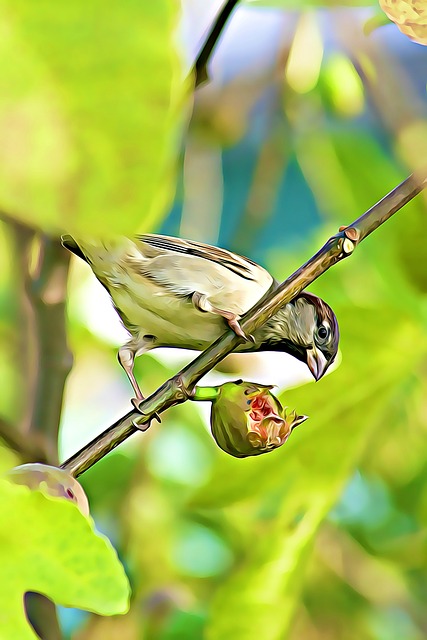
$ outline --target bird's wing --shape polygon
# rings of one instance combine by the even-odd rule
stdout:
[[[256,263],[249,259],[224,249],[194,241],[160,235],[150,234],[145,234],[136,238],[146,247],[145,251],[153,256],[160,255],[174,254],[179,254],[188,258],[188,264],[191,264],[192,258],[196,257],[213,262],[220,265],[235,274],[246,280],[256,280],[267,272]]]
[[[257,302],[273,283],[271,275],[255,262],[226,250],[197,242],[164,236],[147,234],[136,238],[135,243],[136,253],[131,259],[134,268],[143,276],[149,279],[165,290],[180,295],[190,295],[196,291],[206,295],[212,306],[242,314]],[[142,258],[138,262],[138,252]]]
[[[136,304],[160,314],[180,296],[190,296],[195,292],[203,294],[213,307],[241,315],[253,306],[273,284],[273,278],[266,270],[251,260],[223,249],[197,242],[167,236],[147,234],[133,238],[119,238],[106,242],[86,240],[78,241],[68,236],[62,238],[63,245],[89,263],[97,277],[108,290],[119,309],[125,307],[122,298],[126,295],[130,296]]]

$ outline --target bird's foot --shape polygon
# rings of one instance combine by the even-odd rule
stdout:
[[[133,398],[131,398],[131,402],[134,407],[136,411],[142,415],[146,415],[140,408],[141,403],[145,400],[145,398],[142,394],[142,393],[137,395],[137,397]],[[151,419],[155,419],[160,423],[161,423],[161,419],[158,413],[154,413],[153,415],[152,413]]]
[[[135,397],[131,398],[131,403],[136,410],[139,411],[139,407],[141,403],[145,398],[141,395],[140,397]]]
[[[227,322],[229,326],[234,332],[238,336],[249,342],[255,342],[254,336],[245,334],[239,323],[240,316],[232,312],[218,308],[212,305],[208,299],[207,296],[198,292],[194,292],[192,298],[194,304],[200,311],[213,313],[222,316]]]
[[[131,402],[137,412],[142,416],[147,416],[147,414],[142,411],[140,407],[140,405],[143,399],[133,398],[132,397]],[[161,419],[159,414],[155,411],[150,417],[148,424],[149,425],[153,419],[157,420],[157,422],[161,423]],[[133,420],[133,424],[136,428],[141,429],[141,425],[139,425],[137,420]],[[146,424],[145,421],[144,424]]]
[[[243,338],[245,341],[255,343],[255,339],[253,335],[245,333],[240,325],[238,316],[233,315],[233,316],[227,319],[228,323],[230,327],[238,336]]]

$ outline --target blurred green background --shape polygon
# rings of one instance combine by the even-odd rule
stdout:
[[[249,2],[238,5],[210,62],[210,82],[194,91],[186,76],[205,33],[222,3],[199,0],[96,3],[2,2],[0,97],[0,207],[10,219],[0,225],[0,306],[1,372],[0,416],[27,433],[30,347],[22,260],[36,261],[31,251],[24,255],[14,220],[55,237],[61,232],[97,234],[159,231],[221,245],[259,261],[281,280],[298,267],[341,225],[349,223],[425,161],[427,145],[427,49],[406,39],[392,23],[372,31],[367,27],[380,12],[375,2]],[[172,409],[144,435],[136,435],[81,477],[98,529],[108,535],[118,551],[134,589],[131,610],[125,617],[105,618],[65,608],[59,612],[64,638],[79,640],[202,640],[420,640],[427,637],[427,364],[426,197],[421,195],[359,247],[354,256],[325,274],[310,289],[326,299],[338,316],[342,337],[338,364],[326,378],[312,384],[304,367],[283,356],[229,356],[210,380],[242,378],[278,384],[283,403],[310,417],[283,448],[254,459],[234,460],[218,449],[210,435],[205,407],[190,403]],[[66,385],[59,438],[60,460],[65,459],[129,410],[130,386],[116,360],[117,348],[126,338],[105,294],[86,266],[73,259],[69,274],[67,336],[75,361]],[[156,352],[139,358],[135,371],[145,393],[151,392],[193,354]],[[2,470],[20,462],[5,441],[0,451]]]

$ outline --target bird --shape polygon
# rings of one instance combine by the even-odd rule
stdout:
[[[305,290],[280,309],[250,336],[246,336],[239,322],[242,316],[268,292],[279,285],[266,269],[250,259],[224,249],[191,240],[156,234],[146,234],[133,237],[118,237],[106,240],[76,239],[70,235],[63,235],[61,239],[63,246],[89,264],[98,280],[105,287],[120,318],[132,338],[118,351],[118,360],[125,371],[136,395],[136,402],[144,398],[134,374],[134,358],[157,347],[172,347],[202,351],[223,334],[227,326],[244,339],[236,348],[236,352],[276,351],[288,353],[306,364],[316,381],[323,376],[336,357],[339,341],[339,329],[337,319],[331,307],[319,297]]]

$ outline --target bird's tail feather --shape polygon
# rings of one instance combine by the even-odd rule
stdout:
[[[89,261],[75,240],[71,235],[61,235],[61,242],[63,246],[74,254],[82,259],[87,262]]]
[[[131,239],[123,237],[119,237],[105,241],[98,239],[97,240],[87,239],[83,241],[77,240],[70,235],[63,235],[61,238],[62,245],[89,264],[96,272],[105,272],[105,269],[109,270],[111,266],[122,261],[123,257],[134,250],[135,245]]]

